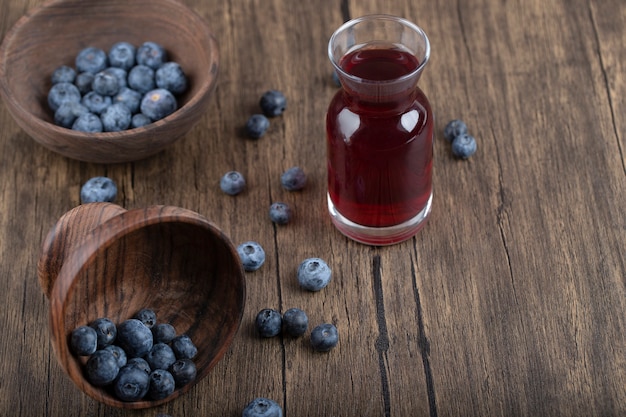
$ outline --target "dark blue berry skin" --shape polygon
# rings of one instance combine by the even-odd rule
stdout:
[[[110,384],[114,381],[118,374],[120,369],[118,365],[117,359],[111,351],[105,350],[98,350],[90,356],[85,366],[85,371],[87,379],[90,383],[96,386],[105,386]]]
[[[332,324],[326,323],[318,326],[313,329],[311,333],[310,340],[313,349],[319,352],[325,352],[329,351],[333,348],[338,344],[338,333],[337,328]]]
[[[80,196],[82,204],[97,202],[113,202],[117,195],[117,187],[114,181],[107,177],[100,176],[96,177],[93,177],[86,181],[81,188]]]
[[[272,400],[265,398],[257,398],[248,403],[244,409],[241,417],[283,417],[282,409],[277,403]]]
[[[444,137],[448,142],[452,142],[456,137],[468,132],[466,124],[462,120],[456,119],[451,121],[445,126],[444,131]]]
[[[102,349],[114,342],[117,335],[117,327],[110,319],[106,318],[99,318],[88,324],[96,331],[97,337],[97,345],[98,349]]]
[[[136,128],[148,125],[152,123],[152,120],[146,116],[140,113],[134,114],[131,120],[131,128]]]
[[[110,49],[108,55],[108,59],[110,67],[116,67],[121,68],[127,71],[131,69],[135,65],[136,47],[132,44],[123,41],[114,44]]]
[[[166,370],[177,360],[177,356],[174,353],[173,349],[168,345],[164,343],[156,343],[148,353],[143,357],[149,365],[151,370],[161,369]]]
[[[283,188],[289,191],[296,191],[300,190],[304,188],[307,182],[307,177],[303,170],[299,166],[295,166],[288,169],[281,174],[281,184]]]
[[[153,326],[151,330],[153,334],[154,343],[170,343],[176,336],[176,330],[171,324],[167,323],[159,323]]]
[[[102,122],[104,132],[114,132],[126,130],[130,127],[132,116],[131,112],[128,107],[121,103],[114,103],[103,111],[100,117]]]
[[[186,385],[194,380],[195,380],[197,372],[196,367],[193,361],[189,359],[179,359],[171,365],[168,371],[171,373],[174,378],[176,387],[181,387]]]
[[[88,72],[80,72],[76,77],[74,83],[79,90],[82,96],[91,91],[92,87],[93,80],[96,76],[92,73]]]
[[[150,118],[151,120],[156,121],[164,118],[173,113],[177,110],[177,103],[176,99],[172,93],[165,89],[161,89],[157,88],[146,93],[141,101],[140,108],[141,112]]]
[[[118,88],[121,89],[124,87],[127,87],[127,78],[128,74],[127,71],[121,68],[115,67],[107,67],[106,69],[101,72],[107,74],[114,76],[117,79],[118,83]]]
[[[54,113],[59,108],[61,104],[68,101],[77,102],[81,102],[81,94],[77,87],[74,84],[66,82],[60,82],[52,86],[48,93],[47,100],[50,108]]]
[[[137,401],[143,399],[146,395],[149,389],[150,383],[150,377],[148,373],[136,366],[129,366],[128,364],[120,369],[118,375],[113,384],[115,394],[117,398],[123,401]]]
[[[294,337],[298,337],[303,335],[306,331],[308,327],[309,320],[307,314],[303,310],[296,308],[291,308],[284,313],[282,320],[283,328],[284,332],[290,336]]]
[[[300,286],[309,291],[319,291],[327,286],[331,280],[332,272],[326,262],[319,258],[308,258],[300,264],[297,272],[297,276]]]
[[[95,133],[103,132],[103,126],[101,120],[99,116],[90,112],[86,112],[88,113],[81,114],[74,122],[71,129],[84,132]]]
[[[282,318],[281,314],[277,311],[273,309],[265,308],[258,312],[255,321],[255,327],[258,333],[261,337],[268,338],[276,336],[281,333],[282,325]]]
[[[171,347],[177,359],[193,359],[197,354],[198,350],[194,343],[188,335],[181,335],[174,338],[171,342]]]
[[[74,83],[77,75],[77,73],[75,69],[66,65],[62,65],[54,70],[52,74],[51,79],[52,84],[56,84],[61,82]]]
[[[106,350],[112,353],[116,359],[119,369],[127,364],[127,357],[125,351],[120,347],[116,345],[108,345],[102,350]]]
[[[98,337],[96,331],[92,328],[88,326],[80,326],[72,331],[70,338],[70,348],[75,355],[82,356],[88,356],[96,352],[98,343]]]
[[[462,134],[456,137],[452,142],[452,151],[453,155],[459,158],[467,159],[475,153],[477,149],[477,145],[474,137],[468,134]]]
[[[105,69],[108,65],[108,61],[107,54],[102,49],[94,47],[87,47],[80,51],[76,57],[75,62],[75,67],[78,72],[88,72],[95,74]]]
[[[91,91],[82,96],[81,104],[88,108],[90,112],[99,115],[108,107],[112,104],[112,98],[109,96],[104,96],[95,92],[96,91]]]
[[[129,319],[118,325],[118,334],[116,343],[125,350],[127,356],[131,358],[136,357],[143,357],[152,349],[153,343],[153,337],[150,329],[142,322],[136,319]]]
[[[127,361],[126,366],[130,367],[134,367],[144,372],[148,375],[152,372],[152,371],[148,363],[145,359],[139,357],[135,357],[133,358],[128,358]]]
[[[170,372],[162,369],[158,369],[153,371],[150,375],[150,383],[147,395],[150,399],[155,400],[159,400],[167,397],[173,393],[175,389],[175,382],[174,378]]]
[[[265,115],[261,114],[253,114],[247,121],[245,126],[245,130],[248,137],[254,139],[258,139],[264,135],[268,129],[270,125],[269,119]]]
[[[269,214],[271,221],[279,225],[285,225],[290,222],[292,217],[292,213],[291,209],[288,204],[281,202],[275,202],[270,205]]]
[[[240,172],[234,171],[229,171],[221,177],[220,182],[220,189],[225,193],[232,196],[236,195],[240,193],[245,189],[246,183],[245,178]]]
[[[142,65],[137,65],[130,69],[128,73],[127,79],[128,87],[129,87],[143,94],[144,94],[152,90],[156,87],[154,76],[154,70],[148,66]]]
[[[155,73],[155,81],[158,88],[167,89],[175,95],[183,94],[187,89],[188,83],[187,78],[179,64],[175,62],[166,62],[157,69]]]
[[[112,104],[118,103],[126,106],[130,111],[133,115],[139,111],[139,108],[142,97],[142,94],[137,91],[127,87],[122,87],[118,92],[112,99]]]
[[[264,250],[260,244],[254,241],[249,241],[239,245],[237,248],[238,253],[242,262],[245,271],[250,272],[258,270],[264,263],[266,256]]]
[[[168,60],[168,57],[166,51],[163,46],[155,42],[149,42],[151,41],[143,43],[137,50],[136,55],[136,63],[140,65],[145,65],[155,70],[157,69]]]
[[[54,120],[57,125],[68,128],[71,128],[77,118],[81,115],[90,112],[87,108],[78,102],[68,101],[61,104],[54,114]]]
[[[95,74],[94,79],[92,83],[92,90],[97,93],[103,96],[111,96],[116,95],[119,90],[119,82],[117,77],[113,74],[104,70]]]
[[[157,316],[153,309],[145,308],[138,311],[133,317],[133,318],[141,321],[144,325],[150,329],[157,324]]]
[[[287,105],[287,101],[283,93],[277,90],[269,90],[263,94],[260,100],[259,104],[264,115],[268,117],[275,117],[281,115],[285,110]]]

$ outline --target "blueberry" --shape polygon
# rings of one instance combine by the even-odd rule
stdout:
[[[92,83],[92,90],[97,93],[103,96],[112,96],[116,94],[119,90],[119,82],[117,77],[113,74],[104,70],[95,74],[94,79]]]
[[[197,372],[196,367],[193,361],[189,359],[179,359],[170,366],[169,371],[173,376],[177,387],[181,387],[193,381],[196,377]]]
[[[110,67],[117,67],[122,69],[127,70],[131,69],[135,64],[136,47],[130,43],[121,41],[114,44],[110,49],[108,55],[108,59]]]
[[[127,357],[125,351],[120,347],[116,345],[108,345],[102,350],[106,350],[112,353],[116,359],[117,363],[120,368],[126,365],[127,363]]]
[[[81,115],[90,112],[87,108],[78,102],[68,101],[61,104],[54,114],[54,120],[57,125],[68,128],[71,128],[77,118]]]
[[[88,72],[80,72],[76,77],[74,83],[79,90],[82,95],[83,95],[91,91],[92,87],[93,80],[96,76],[92,73]]]
[[[148,66],[142,65],[137,65],[130,69],[128,73],[127,80],[128,86],[133,89],[143,94],[147,93],[149,91],[153,90],[156,86],[154,78],[154,70]]]
[[[181,335],[174,338],[171,342],[171,347],[177,359],[192,359],[196,356],[198,351],[197,348],[189,336],[185,335]]]
[[[246,185],[245,177],[239,172],[235,171],[229,171],[221,177],[220,182],[220,187],[223,192],[229,195],[233,196],[238,194],[242,192]]]
[[[98,133],[103,131],[102,123],[100,117],[93,113],[87,112],[88,113],[81,114],[74,122],[71,129],[78,131],[93,133]]]
[[[127,359],[127,363],[126,366],[129,367],[134,367],[144,372],[148,375],[152,372],[152,371],[148,363],[145,359],[138,357],[133,357],[135,358],[131,358]]]
[[[249,241],[239,245],[237,248],[238,253],[242,262],[245,271],[249,272],[258,270],[262,266],[265,261],[265,253],[261,245],[254,241]]]
[[[444,137],[448,142],[452,142],[456,137],[468,132],[466,124],[462,120],[456,119],[451,121],[445,126],[444,131]]]
[[[146,93],[143,98],[140,105],[141,112],[154,121],[162,119],[176,111],[177,107],[177,102],[172,93],[165,89],[161,89],[157,88]]]
[[[80,197],[82,203],[103,202],[113,202],[117,195],[117,187],[114,181],[108,177],[100,176],[93,177],[86,181],[81,188]]]
[[[102,71],[102,73],[111,75],[115,77],[117,79],[118,83],[118,89],[120,89],[124,87],[127,87],[127,80],[128,72],[124,69],[116,67],[107,67],[106,69]]]
[[[307,182],[307,177],[303,170],[299,166],[295,166],[288,169],[281,174],[281,184],[283,188],[289,191],[296,191],[300,190],[304,188]]]
[[[149,42],[151,41],[143,43],[137,50],[136,53],[136,62],[141,65],[145,65],[155,70],[159,68],[163,63],[167,62],[168,59],[166,51],[163,46],[155,42]]]
[[[118,399],[125,401],[137,401],[143,399],[146,395],[149,389],[150,383],[150,375],[138,367],[127,365],[119,369],[118,375],[114,382],[114,391]]]
[[[92,328],[88,326],[80,326],[73,330],[70,337],[70,348],[77,356],[88,356],[94,353],[97,349],[98,339],[96,331]]]
[[[125,105],[129,109],[132,114],[138,113],[140,104],[142,98],[142,94],[137,91],[127,87],[122,87],[118,92],[112,99],[112,104],[119,103]]]
[[[89,111],[95,114],[100,114],[108,107],[112,104],[112,98],[109,96],[104,96],[95,92],[96,91],[91,91],[82,96],[81,103],[83,105],[89,109]]]
[[[258,312],[255,321],[255,327],[261,337],[267,338],[276,336],[280,333],[282,326],[282,318],[281,314],[277,311],[269,308],[265,308]]]
[[[166,62],[157,69],[155,73],[155,80],[157,87],[169,90],[171,92],[176,95],[181,94],[186,91],[188,85],[187,78],[179,64],[175,62]]]
[[[257,139],[261,137],[265,134],[269,127],[270,123],[268,118],[262,114],[253,114],[247,121],[245,127],[246,133],[249,137],[253,139]]]
[[[74,84],[66,82],[60,82],[52,86],[48,93],[47,100],[50,108],[54,113],[59,108],[61,104],[68,101],[77,102],[81,102],[81,94],[77,87]]]
[[[96,331],[97,337],[97,341],[98,349],[102,349],[107,346],[113,343],[117,335],[117,330],[116,326],[110,319],[106,318],[99,318],[88,324]]]
[[[135,319],[129,319],[118,325],[117,344],[125,350],[128,357],[143,357],[152,349],[153,343],[153,338],[150,330],[142,321]]]
[[[151,370],[161,369],[166,370],[177,360],[177,356],[174,353],[173,349],[168,345],[164,343],[157,343],[152,346],[152,349],[143,357],[149,365]]]
[[[152,120],[148,117],[141,113],[134,114],[131,120],[131,128],[136,128],[148,125],[152,123]]]
[[[150,329],[157,324],[157,316],[155,312],[151,309],[147,308],[143,308],[136,313],[133,318],[139,320]]]
[[[154,343],[170,343],[176,336],[176,330],[171,324],[167,323],[159,323],[153,326],[151,330],[153,334]]]
[[[76,71],[74,68],[64,65],[62,65],[54,70],[52,74],[51,79],[52,84],[56,84],[61,82],[74,83],[77,75]]]
[[[150,375],[150,382],[148,392],[147,394],[150,399],[155,400],[159,400],[167,397],[173,393],[175,389],[175,382],[174,378],[170,372],[166,370],[160,369],[155,369]]]
[[[75,67],[78,72],[89,72],[95,74],[105,69],[108,65],[108,59],[106,53],[102,49],[94,47],[87,47],[80,51],[76,57],[75,62]]]
[[[275,117],[281,115],[285,111],[287,103],[285,97],[283,93],[277,90],[269,90],[263,94],[260,100],[259,104],[264,115],[268,117]]]
[[[331,280],[332,272],[331,270],[325,261],[319,258],[308,258],[300,264],[297,272],[297,276],[300,286],[309,291],[319,291],[327,286]]]
[[[103,386],[108,385],[114,381],[118,374],[120,369],[118,365],[117,359],[111,351],[105,350],[98,350],[93,354],[91,355],[86,363],[85,368],[86,376],[90,383],[97,386]]]
[[[271,221],[275,223],[280,225],[284,225],[290,222],[292,215],[291,207],[287,204],[282,202],[275,202],[270,205],[269,214]]]
[[[321,352],[326,352],[330,350],[336,346],[338,342],[338,333],[337,328],[332,324],[326,323],[318,326],[313,329],[311,333],[310,340],[312,346],[314,350]]]
[[[452,143],[452,152],[455,156],[463,159],[467,159],[475,153],[477,149],[477,145],[474,137],[468,134],[462,134],[454,139]]]
[[[306,331],[308,327],[308,317],[306,313],[302,310],[297,308],[291,308],[284,313],[282,318],[283,330],[290,336],[295,337],[302,336]]]
[[[132,116],[131,112],[127,106],[121,103],[114,103],[103,111],[100,117],[102,122],[104,132],[114,132],[126,130],[130,127]]]
[[[283,417],[282,409],[275,401],[265,398],[256,398],[249,403],[247,405],[243,410],[242,417]]]

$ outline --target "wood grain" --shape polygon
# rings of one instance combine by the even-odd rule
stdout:
[[[68,161],[35,144],[12,120],[4,104],[0,104],[0,275],[2,279],[0,318],[6,336],[0,339],[0,354],[5,357],[0,374],[0,415],[57,416],[75,409],[78,416],[153,416],[161,411],[176,416],[239,416],[247,401],[262,395],[280,402],[287,416],[604,416],[626,416],[626,161],[625,80],[626,4],[618,0],[495,0],[418,2],[406,0],[316,0],[301,2],[266,0],[212,2],[184,0],[214,27],[220,46],[220,72],[211,108],[183,140],[148,160],[111,166]],[[77,390],[54,358],[45,324],[48,302],[37,282],[37,254],[48,230],[62,214],[79,204],[79,185],[95,174],[113,177],[120,190],[117,203],[128,210],[163,203],[196,211],[219,225],[236,243],[254,239],[264,246],[268,258],[262,269],[246,275],[247,295],[242,325],[230,350],[202,382],[174,401],[149,410],[127,412],[100,404]],[[325,208],[325,110],[335,91],[326,52],[327,39],[344,20],[368,13],[390,13],[406,17],[426,29],[433,52],[419,84],[431,101],[436,118],[433,215],[425,229],[413,240],[387,248],[368,247],[347,240],[332,227]],[[312,325],[332,321],[340,331],[340,345],[327,355],[313,352],[306,338],[258,339],[252,324],[256,313],[264,307],[305,309]],[[259,112],[258,99],[269,88],[281,89],[289,99],[286,114],[272,120],[268,135],[257,141],[245,140],[240,131],[250,113]],[[468,162],[455,160],[440,133],[448,119],[463,118],[477,139],[479,150]],[[319,294],[301,291],[294,274],[302,259],[313,256],[324,258],[333,269],[333,282]],[[301,165],[310,178],[306,190],[292,194],[280,188],[279,173],[293,165]],[[0,4],[0,34],[4,34],[36,0],[11,0]],[[217,183],[222,174],[233,168],[242,172],[249,182],[246,191],[235,198],[222,194]],[[274,226],[266,215],[272,201],[291,203],[295,216],[292,225]]]

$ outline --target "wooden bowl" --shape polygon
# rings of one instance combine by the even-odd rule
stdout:
[[[112,203],[89,203],[77,207],[64,214],[46,236],[38,266],[39,281],[50,302],[49,321],[51,342],[60,365],[75,384],[87,395],[110,406],[135,409],[155,406],[176,398],[202,379],[224,355],[238,330],[244,309],[245,293],[244,271],[235,247],[225,234],[199,214],[178,207],[156,206],[128,211]],[[117,399],[110,389],[93,386],[85,378],[82,368],[87,359],[73,355],[68,345],[68,339],[73,329],[101,317],[107,317],[117,324],[131,317],[141,308],[151,308],[156,312],[158,321],[172,324],[179,334],[187,334],[197,346],[199,354],[193,359],[198,370],[195,381],[177,390],[167,398],[156,401],[123,402]]]
[[[8,109],[20,127],[36,141],[53,151],[73,159],[97,163],[114,163],[138,160],[153,155],[184,136],[202,118],[210,103],[210,95],[215,86],[218,69],[218,44],[206,24],[196,13],[177,0],[62,0],[48,3],[29,12],[19,20],[6,35],[0,48],[0,92]],[[167,117],[148,126],[119,132],[84,133],[54,125],[53,114],[47,103],[47,95],[51,85],[51,73],[60,65],[74,66],[75,58],[79,51],[88,46],[100,47],[106,51],[117,41],[128,41],[138,46],[146,41],[154,41],[164,46],[171,60],[179,63],[189,78],[189,90],[178,98],[179,109]]]

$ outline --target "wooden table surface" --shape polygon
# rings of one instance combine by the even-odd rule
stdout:
[[[281,403],[287,416],[511,416],[626,416],[626,3],[622,0],[436,0],[283,1],[279,0],[183,0],[209,22],[221,45],[221,70],[211,107],[200,123],[183,139],[155,157],[132,163],[106,166],[69,160],[38,145],[16,125],[2,102],[0,113],[0,416],[187,416],[239,416],[247,401],[262,395]],[[264,245],[268,260],[260,270],[247,274],[247,299],[242,325],[230,350],[209,376],[182,397],[157,408],[130,412],[105,406],[82,394],[62,371],[49,344],[47,321],[49,304],[37,282],[36,265],[44,235],[62,214],[78,205],[81,184],[94,175],[107,175],[119,184],[118,204],[127,209],[162,203],[192,209],[218,224],[236,244],[253,239]],[[349,241],[333,228],[326,210],[325,109],[335,91],[325,47],[331,34],[346,19],[370,13],[388,13],[406,17],[424,28],[431,40],[432,56],[420,82],[436,114],[433,215],[425,228],[415,238],[391,247],[370,247]],[[295,306],[307,311],[312,325],[333,322],[340,332],[340,344],[328,354],[313,353],[307,337],[259,339],[252,324],[257,311],[268,306],[282,311]],[[239,132],[249,115],[258,111],[258,97],[268,89],[281,89],[289,99],[287,112],[273,120],[268,134],[258,141],[244,139]],[[324,258],[333,270],[333,282],[319,294],[299,290],[294,274],[300,261],[312,256]],[[466,162],[454,159],[441,133],[446,121],[462,117],[478,141],[478,152]],[[16,20],[41,0],[3,0],[0,4],[0,33],[3,37]],[[248,178],[248,190],[234,198],[224,195],[217,185],[222,174],[236,168]],[[280,173],[294,164],[305,168],[310,183],[298,194],[281,189]],[[288,201],[296,213],[292,224],[276,228],[266,215],[270,202]]]

